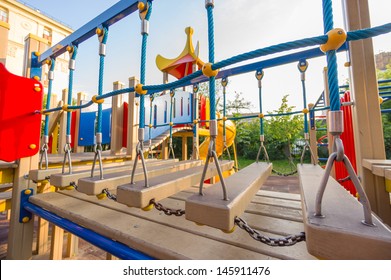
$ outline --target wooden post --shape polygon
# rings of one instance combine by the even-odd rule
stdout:
[[[318,158],[318,150],[317,141],[316,122],[314,117],[314,124],[315,124],[313,128],[311,127],[310,126],[309,132],[309,136],[310,148],[312,151],[315,159],[317,160]],[[314,104],[311,103],[307,105],[310,111],[313,109],[314,105]],[[317,164],[317,162],[313,162],[313,158],[311,156],[311,163],[313,164]]]
[[[38,255],[42,255],[46,254],[49,250],[49,222],[40,217],[38,217],[38,224],[37,237],[36,248],[36,252]],[[37,193],[42,193],[50,191],[51,186],[49,182],[48,181],[44,181],[39,184],[41,184],[37,189]]]
[[[111,132],[111,145],[110,143],[111,150],[111,154],[116,155],[121,154],[122,148],[123,125],[123,120],[124,108],[123,104],[124,96],[122,95],[117,95],[112,97],[112,109]],[[113,83],[113,91],[125,88],[124,87],[124,84],[118,81]]]
[[[139,116],[138,111],[139,107],[138,106],[139,102],[137,98],[135,96],[135,92],[131,92],[129,93],[128,102],[128,124],[127,147],[127,155],[131,155],[131,158],[134,159],[136,155],[137,136],[137,132],[139,124],[139,119],[138,121]],[[136,79],[136,77],[132,77],[130,78],[129,79],[129,87],[133,87],[140,82]]]
[[[372,38],[364,40],[354,41],[349,42],[350,68],[350,88],[355,104],[352,109],[353,113],[353,121],[355,145],[358,174],[362,177],[362,181],[373,211],[379,215],[379,207],[378,202],[385,199],[377,197],[377,191],[385,189],[385,186],[379,186],[376,182],[375,177],[370,170],[363,168],[362,163],[362,159],[385,159],[385,150],[383,137],[382,122],[378,94],[378,87],[375,67]],[[347,31],[370,27],[369,9],[367,0],[343,0],[345,19],[345,24]],[[384,191],[380,195],[389,194]],[[386,198],[389,202],[389,196]]]
[[[61,260],[62,258],[63,245],[64,235],[64,230],[61,228],[53,224],[52,227],[51,245],[50,256],[50,260]]]
[[[33,188],[34,192],[36,191],[35,185],[24,177],[32,169],[38,169],[39,154],[28,158],[21,158],[18,165],[14,173],[12,193],[11,215],[9,233],[8,238],[7,259],[22,260],[31,259],[32,255],[33,232],[34,228],[34,219],[32,219],[26,223],[19,223],[20,206],[21,192],[27,188]],[[34,51],[44,52],[48,45],[43,44],[42,40],[39,40],[32,36],[27,36],[25,44],[26,48],[25,57],[26,62],[24,72],[28,78],[29,77],[30,71],[30,67],[31,53]]]
[[[68,233],[67,236],[67,248],[65,257],[70,258],[78,255],[78,251],[79,239],[78,237],[70,233]]]
[[[2,42],[0,45],[0,63],[3,63],[1,64],[6,65],[6,61],[8,46],[8,37],[10,26],[7,22],[1,21],[0,22],[0,42]]]
[[[84,151],[84,147],[78,145],[79,137],[80,119],[81,110],[76,110],[75,132],[73,147],[74,153],[83,153]],[[82,105],[82,102],[86,100],[86,94],[82,92],[79,92],[77,95],[77,104],[78,106]]]
[[[67,114],[64,112],[60,118],[60,124],[58,140],[58,154],[64,154],[64,149],[63,149],[66,143],[66,128],[67,118]],[[63,89],[62,94],[62,98],[63,104],[67,104],[68,95],[68,91],[67,89]]]
[[[182,138],[182,160],[187,160],[187,138],[188,137],[184,136]]]
[[[161,159],[167,159],[169,158],[168,145],[168,141],[170,140],[166,139],[162,142],[162,143]]]

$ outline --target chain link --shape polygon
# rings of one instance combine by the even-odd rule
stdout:
[[[156,210],[161,211],[165,214],[169,216],[173,215],[178,216],[182,216],[185,214],[185,210],[179,209],[173,209],[166,207],[152,199],[150,202],[150,204],[153,204]]]
[[[117,196],[114,194],[110,193],[108,189],[106,189],[108,188],[104,189],[103,188],[102,193],[106,195],[107,197],[108,198],[114,201],[117,201]]]
[[[76,191],[78,188],[78,187],[76,183],[74,182],[70,182],[70,186],[74,187]]]
[[[256,230],[251,228],[247,223],[247,222],[242,219],[236,216],[235,220],[235,224],[245,231],[254,239],[260,242],[270,246],[281,246],[279,247],[286,246],[291,246],[299,242],[304,241],[305,241],[305,233],[303,232],[300,233],[295,235],[290,235],[285,237],[279,238],[273,238],[262,235],[261,233]]]

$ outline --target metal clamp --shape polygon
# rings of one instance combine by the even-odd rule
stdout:
[[[203,196],[203,186],[206,175],[206,173],[208,169],[209,162],[213,157],[220,180],[222,188],[223,194],[223,198],[224,202],[229,200],[227,193],[227,191],[224,178],[222,173],[217,154],[215,150],[215,137],[211,137],[210,144],[209,142],[208,152],[205,164],[201,178],[199,189],[199,194]]]
[[[262,152],[264,153],[264,158],[266,162],[270,162],[270,161],[267,150],[264,144],[264,135],[262,135],[260,136],[261,142],[260,140],[260,145],[257,155],[256,160],[257,164],[259,162],[259,158]]]
[[[100,180],[104,179],[103,178],[103,171],[102,154],[102,147],[101,143],[96,143],[98,144],[94,145],[94,153],[95,153],[91,170],[91,179],[94,175],[94,172],[97,159],[98,159],[99,163],[100,175]]]
[[[343,152],[343,145],[342,140],[337,136],[334,140],[334,147],[336,147],[336,151],[331,154],[327,162],[324,175],[322,179],[316,196],[315,207],[315,217],[324,217],[322,214],[322,200],[330,174],[333,164],[337,159]],[[345,166],[350,178],[354,185],[360,197],[360,201],[363,207],[364,217],[363,224],[369,226],[375,226],[372,220],[372,213],[370,204],[368,198],[352,165],[350,161],[344,153],[341,160]]]
[[[65,174],[65,169],[66,161],[68,161],[68,165],[69,173],[67,174],[72,174],[72,169],[71,152],[71,148],[70,143],[66,143],[64,146],[64,152],[65,152],[63,161],[62,170],[62,174]]]
[[[305,146],[304,144],[303,149],[300,160],[300,164],[302,165],[304,161],[304,157],[307,150],[308,151],[310,152],[310,155],[314,165],[318,164],[317,163],[317,161],[312,150],[307,137],[308,133],[305,133]]]
[[[136,146],[136,155],[134,159],[134,162],[131,177],[131,184],[134,184],[134,180],[136,168],[137,166],[138,158],[142,159],[141,160],[142,165],[144,174],[145,188],[147,188],[149,187],[148,176],[147,170],[143,153],[144,145],[143,143],[144,139],[144,128],[139,128],[138,131],[138,137],[139,141]]]

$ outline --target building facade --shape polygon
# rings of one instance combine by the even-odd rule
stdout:
[[[28,55],[29,50],[42,52],[53,45],[57,43],[73,32],[71,28],[36,9],[19,1],[11,0],[0,0],[0,63],[4,64],[9,72],[22,76],[26,75],[25,69],[28,64]],[[69,55],[66,53],[56,58],[55,71],[55,79],[53,83],[54,93],[61,94],[61,90],[67,87],[68,77],[68,65]],[[43,66],[42,83],[46,88],[48,86],[47,66]],[[34,47],[28,46],[28,42],[35,41]]]

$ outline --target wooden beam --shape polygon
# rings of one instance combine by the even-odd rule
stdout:
[[[109,188],[109,190],[116,189],[120,185],[125,184],[130,182],[131,178],[131,170],[119,172],[108,174],[101,180],[99,176],[91,177],[87,178],[79,179],[78,184],[78,191],[82,192],[89,195],[96,195],[101,193],[103,189]],[[167,160],[165,164],[148,167],[148,177],[151,178],[165,174],[175,172],[189,168],[195,166],[201,165],[202,161],[189,161],[176,163],[176,162]],[[144,173],[140,163],[136,170],[134,180],[144,182]]]
[[[112,97],[112,108],[111,131],[111,142],[110,144],[111,154],[117,155],[122,153],[122,146],[123,124],[123,117],[124,111],[123,100],[125,100],[125,96],[121,95],[117,95]],[[124,87],[124,84],[118,81],[113,83],[113,91],[125,88]]]

